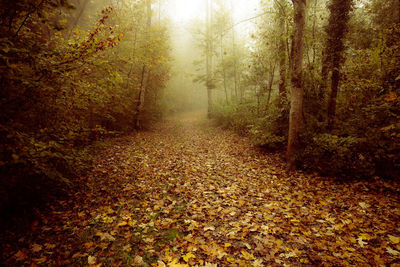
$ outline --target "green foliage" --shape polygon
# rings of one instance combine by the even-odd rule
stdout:
[[[213,117],[217,124],[224,128],[231,129],[238,133],[249,137],[255,145],[272,150],[283,149],[287,141],[287,123],[283,122],[288,119],[288,112],[279,109],[273,105],[269,113],[262,116],[257,113],[257,107],[253,104],[226,104],[220,103],[214,106]]]
[[[306,169],[318,170],[321,173],[327,175],[347,175],[370,176],[374,174],[374,166],[370,159],[365,155],[366,141],[367,140],[351,136],[343,137],[326,133],[315,135],[310,139],[306,137],[307,143],[302,151],[298,153],[299,160]]]
[[[216,122],[224,128],[231,129],[238,133],[242,135],[247,135],[252,127],[253,127],[253,123],[257,116],[254,111],[255,111],[256,107],[251,104],[247,105],[243,104],[233,105],[229,105],[224,103],[215,104],[213,108],[213,113],[212,117],[214,118]]]
[[[271,105],[270,109],[269,109],[267,114],[255,121],[253,126],[250,131],[250,136],[254,144],[269,150],[283,150],[287,144],[288,122],[289,111],[289,107],[286,103],[282,108],[279,108],[275,105]]]

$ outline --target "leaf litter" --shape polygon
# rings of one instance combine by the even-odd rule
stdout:
[[[85,186],[65,200],[50,206],[51,214],[43,214],[32,226],[31,232],[14,244],[6,244],[3,248],[6,265],[59,266],[255,266],[281,265],[285,266],[302,265],[306,266],[367,265],[382,266],[400,263],[400,227],[400,201],[399,186],[393,182],[369,181],[338,182],[333,179],[300,172],[287,172],[279,154],[266,154],[251,145],[248,140],[233,133],[215,127],[198,116],[181,116],[160,124],[154,129],[111,141],[95,160],[92,173],[80,179]]]

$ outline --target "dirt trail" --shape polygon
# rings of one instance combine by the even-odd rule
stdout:
[[[11,246],[7,252],[11,257],[6,264],[28,265],[32,264],[77,266],[82,265],[123,266],[217,266],[314,265],[376,265],[400,262],[400,230],[396,222],[400,221],[400,205],[398,189],[395,185],[378,181],[370,182],[335,183],[330,179],[301,173],[287,173],[278,155],[262,153],[252,146],[249,141],[230,132],[211,126],[202,113],[191,113],[170,118],[153,129],[114,141],[108,145],[94,165],[93,172],[87,177],[81,177],[87,188],[73,195],[69,199],[51,207],[54,211],[33,224],[31,233],[18,241],[18,247]]]

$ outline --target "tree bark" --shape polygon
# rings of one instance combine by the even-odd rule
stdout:
[[[318,96],[321,101],[323,101],[324,95],[326,91],[327,85],[328,76],[329,72],[330,66],[329,62],[328,57],[326,54],[326,52],[323,52],[322,57],[321,77],[321,79],[318,92]]]
[[[335,118],[336,108],[338,89],[340,78],[340,69],[339,71],[340,65],[340,59],[338,55],[335,55],[333,61],[333,67],[331,81],[331,89],[328,106],[328,130],[332,130],[334,126],[334,122]]]
[[[233,77],[234,75],[234,91],[236,100],[237,102],[238,96],[238,88],[237,69],[236,48],[236,34],[234,25],[233,15],[232,15],[234,12],[234,4],[232,0],[231,5],[231,15],[232,33],[232,51],[233,57],[234,63],[233,61],[234,66],[233,73],[234,71]]]
[[[291,83],[292,86],[291,91],[291,104],[289,120],[289,132],[288,136],[287,159],[289,169],[295,169],[295,154],[299,144],[299,135],[301,130],[303,118],[302,117],[303,99],[304,91],[303,93],[302,70],[303,52],[304,42],[305,12],[306,0],[292,0],[294,8],[294,28],[292,46],[292,60]]]
[[[227,104],[229,103],[228,96],[227,88],[226,73],[225,65],[224,61],[224,57],[223,40],[223,36],[221,33],[220,38],[220,50],[222,66],[223,76],[223,83],[225,95],[225,99]]]
[[[137,129],[141,129],[142,127],[142,118],[145,106],[146,92],[150,72],[147,67],[146,64],[143,64],[141,76],[141,84],[140,84],[138,100],[137,104],[135,120],[135,128]],[[147,33],[146,31],[147,36],[146,39],[149,40],[150,38],[150,32],[152,15],[151,4],[151,0],[146,0],[147,19],[146,28]],[[147,79],[145,78],[146,76],[146,70],[147,70]]]
[[[397,6],[398,12],[398,24],[400,24],[400,0],[398,0],[398,8]]]
[[[211,53],[212,45],[212,39],[210,31],[211,31],[211,22],[210,9],[212,5],[210,4],[211,0],[206,0],[206,84],[207,90],[208,108],[207,117],[210,118],[212,117],[212,84],[211,73],[212,65],[211,67],[212,61],[212,51]]]
[[[84,0],[81,6],[80,5],[80,10],[74,21],[72,26],[70,30],[70,32],[75,29],[79,22],[83,14],[86,9],[87,5],[89,2],[89,0]]]
[[[278,102],[279,107],[282,107],[284,102],[285,101],[287,97],[286,90],[286,77],[287,73],[286,66],[286,56],[287,58],[286,52],[285,31],[285,11],[283,5],[280,4],[279,1],[275,1],[279,6],[280,10],[278,14],[279,18],[279,30],[280,34],[279,39],[279,90],[279,104]]]
[[[272,63],[270,63],[270,68],[271,70],[270,77],[268,85],[268,93],[267,100],[266,111],[268,111],[270,104],[272,90],[275,74],[276,63],[275,61]]]
[[[350,12],[352,9],[353,0],[333,0],[329,6],[330,13],[329,22],[326,29],[327,36],[326,55],[325,62],[323,62],[322,77],[322,85],[326,87],[326,82],[328,74],[329,68],[332,70],[330,94],[328,101],[327,122],[327,130],[333,130],[336,111],[336,105],[338,90],[340,79],[340,72],[341,66],[344,60],[343,54],[345,47],[343,40],[348,30],[348,21],[350,17]],[[324,67],[326,68],[324,73]],[[323,86],[321,89],[325,89]]]

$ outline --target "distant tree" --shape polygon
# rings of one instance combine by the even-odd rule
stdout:
[[[206,0],[206,53],[205,51],[206,57],[206,85],[207,89],[208,107],[208,115],[209,119],[212,115],[212,96],[213,84],[211,72],[212,72],[212,53],[213,43],[211,30],[212,18],[211,14],[212,12],[212,0]]]
[[[142,120],[145,104],[147,84],[148,86],[150,79],[151,72],[145,62],[142,67],[142,71],[141,74],[139,92],[137,102],[136,112],[135,123],[135,127],[139,130],[142,126]],[[147,18],[146,29],[147,39],[150,39],[150,31],[152,19],[152,13],[151,0],[146,0],[146,6]]]
[[[286,46],[286,21],[285,23],[286,17],[286,0],[274,0],[278,11],[276,16],[279,23],[278,23],[280,35],[279,38],[279,95],[279,105],[281,106],[285,100],[287,96],[286,87],[286,80],[287,70],[286,63],[287,59]]]

